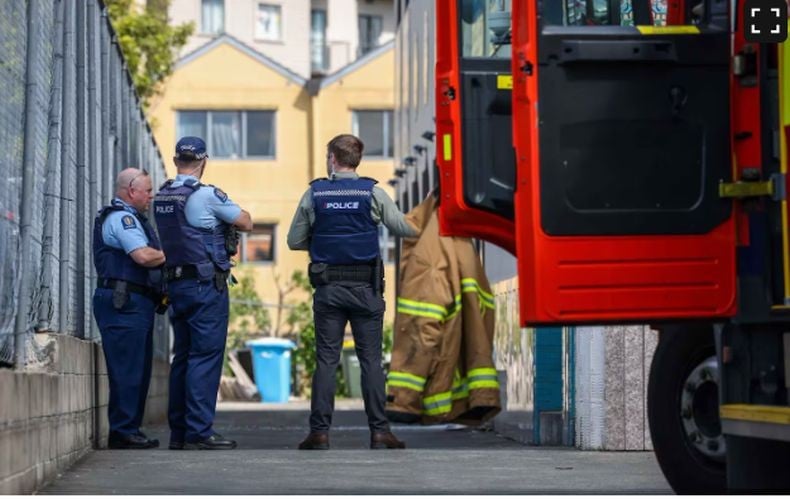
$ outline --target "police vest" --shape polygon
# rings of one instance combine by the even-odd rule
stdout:
[[[373,220],[371,213],[373,188],[377,181],[364,177],[357,179],[317,179],[310,184],[315,215],[315,221],[312,228],[309,251],[312,262],[342,265],[348,265],[372,262],[379,258],[378,224]]]
[[[173,180],[168,180],[154,199],[154,214],[159,232],[162,236],[162,245],[164,249],[168,268],[183,265],[198,265],[211,262],[222,271],[230,270],[230,257],[225,249],[225,232],[229,228],[228,224],[221,222],[213,229],[204,229],[188,225],[186,214],[186,206],[190,196],[198,191],[203,184],[188,178],[183,184],[177,187],[172,187]]]
[[[189,197],[199,189],[203,184],[189,178],[185,183],[176,187],[172,186],[172,180],[168,180],[154,198],[154,213],[165,254],[167,267],[212,263],[223,272],[231,268],[229,255],[225,248],[224,239],[225,233],[229,226],[223,222],[219,223],[214,229],[206,229],[194,227],[187,222],[186,213],[186,205]]]
[[[154,230],[144,215],[131,213],[118,203],[103,208],[95,219],[93,233],[93,254],[95,268],[100,279],[113,279],[127,281],[143,286],[156,287],[160,284],[159,279],[160,272],[137,264],[123,249],[114,248],[104,243],[102,232],[103,224],[109,214],[115,211],[126,211],[125,217],[132,217],[140,223],[148,239],[148,245],[156,250],[161,249],[160,243]],[[152,273],[156,273],[157,277],[153,278]]]

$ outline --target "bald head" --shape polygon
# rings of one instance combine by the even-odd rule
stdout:
[[[130,186],[136,180],[138,176],[147,176],[148,174],[142,170],[135,168],[127,168],[118,173],[116,181],[116,195],[120,196],[127,191]]]
[[[153,199],[151,179],[147,171],[135,168],[126,168],[119,173],[116,180],[116,196],[128,204],[141,211],[147,210],[151,199]]]

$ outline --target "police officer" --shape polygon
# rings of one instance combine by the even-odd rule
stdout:
[[[220,188],[199,183],[208,159],[205,142],[197,137],[183,137],[176,145],[174,162],[178,172],[175,180],[168,180],[154,198],[154,211],[167,261],[165,273],[171,306],[170,316],[174,332],[173,360],[171,368],[168,418],[171,431],[169,448],[174,450],[187,449],[234,449],[237,442],[224,438],[213,430],[217,392],[221,375],[228,326],[229,302],[227,283],[231,266],[230,257],[236,248],[236,242],[228,237],[233,227],[248,232],[253,228],[250,215],[230,200]]]
[[[383,269],[380,256],[378,226],[381,222],[394,234],[404,237],[417,236],[416,230],[410,226],[387,194],[375,185],[375,180],[357,175],[356,170],[362,158],[363,144],[356,136],[344,134],[334,137],[327,145],[327,170],[330,177],[314,180],[301,199],[288,234],[288,245],[291,250],[309,250],[311,262],[309,272],[311,284],[315,287],[313,308],[316,339],[317,367],[313,377],[310,424],[310,433],[298,449],[329,449],[329,432],[334,406],[335,378],[346,324],[350,321],[360,364],[363,396],[371,434],[371,449],[406,448],[391,432],[385,413],[385,381],[382,368],[382,333],[385,304],[383,297]]]
[[[100,211],[94,222],[93,243],[93,254],[98,280],[93,299],[93,312],[101,334],[109,381],[108,415],[110,427],[108,446],[114,449],[140,449],[158,447],[158,440],[149,439],[140,430],[150,381],[152,361],[152,341],[155,310],[161,297],[161,271],[155,270],[164,264],[165,258],[155,232],[144,215],[153,197],[151,179],[146,171],[128,167],[118,174],[116,182],[116,196],[111,203]]]

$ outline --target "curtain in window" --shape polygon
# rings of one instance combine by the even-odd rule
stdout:
[[[328,65],[328,53],[326,41],[326,11],[316,9],[311,11],[311,30],[310,34],[311,62],[312,69],[315,71],[323,71],[327,69]]]
[[[177,133],[178,137],[191,136],[199,137],[206,140],[206,112],[200,111],[180,111],[178,114],[178,126]]]
[[[212,126],[211,130],[212,142],[212,147],[210,153],[215,157],[225,158],[240,157],[240,150],[241,126],[239,113],[235,112],[214,112],[212,115]]]
[[[224,30],[224,0],[202,0],[202,23],[201,28],[203,33],[214,34],[221,34]]]

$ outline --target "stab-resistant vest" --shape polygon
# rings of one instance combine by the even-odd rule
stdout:
[[[93,233],[93,254],[95,268],[100,279],[113,279],[127,281],[143,286],[155,287],[158,283],[151,280],[150,269],[137,264],[123,249],[114,248],[106,244],[103,239],[102,230],[103,223],[112,212],[121,211],[126,213],[123,217],[129,217],[141,225],[148,239],[148,246],[157,249],[161,249],[160,243],[156,233],[146,217],[141,214],[136,214],[128,210],[121,204],[114,201],[111,205],[103,208],[95,218]]]
[[[172,186],[172,180],[168,180],[154,198],[154,210],[157,226],[162,236],[162,244],[165,254],[167,267],[204,264],[210,262],[223,272],[230,269],[230,259],[224,244],[225,233],[229,226],[222,221],[213,229],[206,229],[194,227],[187,222],[186,213],[186,205],[190,196],[199,190],[202,184],[194,179],[187,179],[181,186]]]
[[[349,265],[373,262],[379,258],[378,224],[373,220],[371,213],[373,190],[376,180],[364,177],[356,179],[317,179],[311,183],[311,188],[315,219],[312,229],[309,253],[312,262],[339,265]]]

